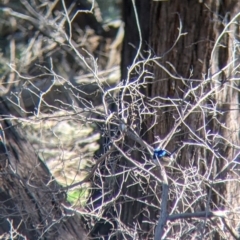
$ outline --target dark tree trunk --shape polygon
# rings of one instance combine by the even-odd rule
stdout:
[[[132,1],[123,1],[123,16],[125,23],[125,38],[123,43],[122,62],[122,80],[124,85],[129,75],[129,68],[132,64],[149,56],[146,50],[150,51],[152,59],[146,67],[143,62],[130,72],[129,80],[133,82],[144,67],[153,74],[154,80],[145,83],[146,88],[139,86],[139,91],[142,95],[138,98],[133,95],[121,98],[129,104],[127,122],[144,141],[153,146],[157,136],[166,143],[165,147],[171,151],[180,143],[182,148],[176,160],[177,164],[168,173],[170,185],[170,190],[168,202],[168,212],[170,213],[181,194],[176,190],[182,183],[187,189],[185,170],[198,171],[199,184],[202,188],[196,201],[195,189],[184,192],[184,198],[175,209],[176,213],[195,213],[199,211],[207,212],[225,210],[234,212],[231,221],[223,220],[225,226],[229,231],[228,235],[220,226],[222,222],[217,218],[208,222],[188,219],[182,222],[183,226],[187,226],[186,222],[200,227],[185,233],[177,223],[168,233],[170,238],[176,237],[179,232],[183,231],[179,239],[223,239],[222,235],[230,239],[239,237],[233,229],[237,226],[236,216],[239,203],[239,171],[233,163],[233,159],[238,160],[237,149],[239,145],[239,106],[238,76],[239,52],[237,42],[239,31],[239,19],[237,18],[228,26],[229,22],[238,14],[240,7],[239,1],[216,1],[212,0],[200,1],[135,1],[141,30],[142,44],[140,45],[139,30],[137,26]],[[161,205],[161,184],[154,182],[152,178],[136,177],[138,172],[127,156],[131,155],[132,159],[142,164],[143,155],[149,157],[134,140],[126,137],[122,148],[127,155],[118,162],[118,172],[130,169],[128,173],[111,182],[104,191],[112,190],[112,197],[118,197],[111,208],[106,206],[105,211],[109,220],[115,218],[115,224],[121,222],[129,232],[125,233],[118,233],[121,239],[121,234],[128,234],[130,239],[152,239]],[[140,121],[135,111],[143,112],[145,106],[149,107],[156,115],[146,114]],[[112,224],[107,231],[112,232],[120,225]],[[161,178],[159,171],[152,170],[153,174]],[[139,99],[144,99],[145,105],[141,106]],[[176,99],[180,100],[177,107],[173,103]],[[97,230],[102,229],[107,225],[100,225]],[[139,46],[141,54],[136,57]],[[138,83],[143,83],[145,74]],[[221,37],[221,34],[226,26],[228,27]],[[186,107],[192,113],[184,112]],[[182,35],[178,38],[180,29]],[[229,177],[233,181],[226,181]],[[187,94],[190,89],[192,94]],[[111,239],[117,239],[116,235]],[[207,111],[211,108],[216,110]],[[173,134],[169,135],[174,130]]]
[[[122,51],[121,72],[123,82],[126,78],[128,73],[128,68],[132,63],[136,55],[138,47],[141,45],[140,40],[139,31],[137,25],[137,21],[132,3],[133,2],[128,0],[123,2],[123,20],[125,23],[125,33]],[[142,45],[141,50],[144,56],[148,55],[145,51],[149,51],[149,36],[150,30],[149,26],[150,20],[150,1],[136,1],[136,7],[138,14],[138,20],[140,24],[141,29],[142,41]]]
[[[238,107],[233,107],[239,105],[239,92],[237,88],[240,84],[230,78],[238,78],[239,74],[235,68],[239,63],[239,51],[235,50],[239,32],[239,17],[228,26],[227,31],[232,32],[229,34],[225,33],[219,38],[224,29],[233,19],[238,14],[240,9],[240,5],[239,1],[183,1],[151,2],[151,17],[149,41],[157,56],[162,56],[160,63],[176,76],[188,79],[205,79],[212,76],[212,82],[208,84],[201,94],[199,89],[199,99],[202,93],[206,95],[215,87],[218,88],[205,100],[205,105],[214,105],[223,113],[216,116],[217,121],[207,114],[203,114],[200,110],[198,113],[192,114],[185,120],[186,125],[202,139],[206,139],[206,132],[198,131],[206,123],[205,129],[212,132],[214,136],[222,136],[223,140],[210,139],[209,144],[210,148],[219,151],[221,157],[213,160],[212,154],[208,151],[204,151],[198,148],[194,144],[182,149],[181,156],[177,162],[183,166],[189,166],[189,162],[199,167],[198,160],[204,156],[206,160],[206,165],[199,168],[203,175],[213,166],[211,174],[211,179],[217,180],[218,179],[225,180],[231,178],[236,180],[222,184],[212,184],[210,189],[205,186],[208,199],[211,203],[210,210],[219,210],[233,208],[239,206],[239,184],[237,179],[239,178],[239,171],[230,164],[236,156],[238,151],[235,146],[239,146],[239,117]],[[162,96],[166,98],[184,98],[184,94],[188,91],[189,86],[186,82],[174,79],[161,68],[157,66],[154,69],[155,80],[149,89],[148,96],[152,98],[156,96]],[[172,114],[165,114],[159,112],[159,124],[154,127],[153,134],[164,138],[169,131],[173,128],[176,115],[175,109],[166,108],[165,111]],[[170,149],[174,149],[174,144],[178,141],[190,141],[194,139],[188,129],[183,126],[180,133],[181,137],[172,138],[169,144]],[[179,39],[175,46],[173,42],[177,39],[178,29],[180,25],[179,21],[181,21],[182,27],[182,32],[187,34]],[[233,228],[237,227],[238,221],[234,221],[237,217],[236,210],[228,224]],[[220,236],[217,232],[212,234],[212,238],[220,240]],[[198,86],[199,83],[193,81],[192,86]],[[166,50],[170,49],[174,45],[171,51],[165,55]],[[195,210],[199,207],[206,210],[201,203]],[[228,235],[228,239],[234,238]],[[232,171],[227,171],[232,167]],[[230,63],[234,60],[234,64]],[[148,123],[150,127],[150,120]]]
[[[67,209],[66,194],[60,191],[61,188],[51,175],[48,169],[45,165],[36,155],[33,149],[23,136],[21,132],[20,126],[12,124],[8,116],[9,112],[4,103],[1,99],[0,115],[1,121],[1,136],[0,149],[1,153],[0,170],[0,208],[1,216],[0,235],[5,239],[11,239],[11,234],[17,237],[13,239],[24,239],[25,236],[28,239],[60,239],[64,240],[69,239],[86,239],[86,236],[81,226],[80,216],[75,215],[73,212]]]

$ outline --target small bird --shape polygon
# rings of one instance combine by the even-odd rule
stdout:
[[[172,154],[173,153],[170,153],[166,150],[158,148],[156,148],[155,150],[154,148],[153,156],[153,160],[158,166],[159,164],[159,163],[164,166],[170,165],[173,161],[174,160]]]
[[[153,156],[153,160],[157,165],[161,164],[163,166],[167,166],[171,165],[171,164],[175,159],[173,155],[174,155],[174,153],[180,149],[180,144],[178,147],[174,149],[175,150],[171,152],[171,153],[164,149],[159,148],[159,147],[155,149],[154,148]]]

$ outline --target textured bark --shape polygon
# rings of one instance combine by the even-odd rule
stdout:
[[[150,1],[135,1],[138,16],[135,15],[132,0],[123,1],[123,19],[125,23],[125,36],[123,44],[121,68],[122,80],[124,82],[128,74],[128,67],[132,65],[134,59],[137,53],[138,48],[141,47],[141,53],[143,57],[147,57],[147,50],[149,50],[149,38],[151,13],[150,12]],[[122,207],[121,218],[122,222],[130,227],[134,228],[134,223],[138,223],[141,225],[142,233],[138,237],[145,238],[151,238],[152,226],[147,223],[150,219],[157,219],[158,212],[153,208],[150,207],[146,212],[144,211],[145,205],[143,201],[155,203],[155,198],[149,196],[147,191],[143,193],[141,187],[148,188],[148,184],[143,178],[142,186],[138,185],[128,186],[132,184],[133,179],[130,176],[125,183],[122,190],[123,196],[127,195],[133,197],[137,201],[125,201],[124,197],[120,200],[123,202]],[[149,126],[140,126],[140,123],[132,117],[129,122],[129,125],[134,125],[139,126],[135,129],[142,138],[148,142],[151,142],[148,136],[143,134]],[[141,160],[141,154],[137,151],[132,151],[132,158]],[[127,145],[132,146],[136,143],[131,139],[126,139]],[[140,35],[136,18],[137,17],[140,25],[141,31],[142,42],[140,42]],[[127,160],[124,164],[131,168],[131,164]],[[126,97],[125,100],[131,103],[133,99]],[[136,112],[131,112],[130,115],[137,116]],[[142,203],[138,202],[137,199],[142,199]],[[133,79],[136,77],[134,73],[131,77]],[[145,90],[141,88],[141,92],[145,93]],[[128,152],[128,149],[124,150]]]
[[[125,23],[125,33],[122,51],[122,55],[121,68],[123,82],[126,77],[127,77],[128,71],[127,67],[131,65],[135,57],[137,52],[137,48],[139,47],[140,41],[139,33],[136,22],[136,18],[131,0],[123,1],[123,20]],[[150,5],[149,1],[136,1],[136,6],[138,13],[139,22],[141,27],[142,43],[142,47],[140,51],[149,50],[149,46],[148,44],[149,38],[149,34],[150,28],[149,30],[150,12]]]
[[[13,126],[11,122],[7,119],[8,110],[2,100],[0,112],[1,116],[0,122],[2,126],[0,148],[1,153],[0,170],[0,208],[1,216],[0,235],[10,239],[11,229],[10,223],[12,223],[12,228],[16,229],[18,233],[29,239],[86,239],[86,235],[81,227],[81,222],[80,217],[63,207],[62,204],[67,205],[65,193],[60,191],[60,187],[51,175],[48,169],[45,165],[36,155],[33,149],[23,136],[19,126]],[[20,235],[17,239],[23,239]]]
[[[237,25],[232,24],[229,29],[231,33],[230,36],[226,34],[222,37],[219,43],[223,47],[218,47],[214,52],[212,59],[210,59],[214,44],[227,23],[239,12],[240,6],[239,1],[203,1],[203,4],[198,1],[170,1],[167,3],[152,3],[151,7],[150,44],[158,56],[163,56],[161,62],[170,70],[166,63],[169,62],[175,67],[176,71],[179,75],[187,78],[190,74],[190,69],[193,70],[193,79],[202,79],[202,74],[207,74],[210,68],[212,76],[229,63],[233,57],[233,37],[238,35],[239,29]],[[238,83],[229,82],[228,86],[224,86],[222,91],[217,92],[215,100],[219,109],[224,111],[223,116],[218,116],[218,120],[225,123],[227,128],[223,128],[213,121],[209,124],[209,128],[213,133],[217,132],[231,142],[239,146],[239,136],[238,132],[239,124],[239,111],[230,111],[235,108],[239,103],[239,91],[231,87]],[[182,83],[173,79],[158,67],[154,68],[155,81],[149,89],[149,97],[160,96],[175,98],[183,95],[177,89],[185,89]],[[230,206],[235,207],[239,206],[239,183],[236,181],[226,184],[220,184],[213,187],[218,194],[211,194],[211,200],[213,209],[219,209]],[[154,129],[154,135],[159,135],[163,138],[172,127],[174,112],[169,115],[159,113],[159,124]],[[180,164],[184,166],[188,165],[188,161],[197,161],[201,153],[192,147],[182,151],[182,158],[178,160]],[[218,143],[219,148],[222,156],[231,161],[238,151],[223,141]],[[217,175],[225,164],[223,160],[215,161],[215,170],[212,174],[212,178],[226,179],[227,175],[236,178],[236,171],[233,175],[226,170]],[[198,113],[188,118],[187,122],[194,132],[202,125],[202,118]],[[183,36],[169,54],[164,55],[167,49],[171,48],[178,34],[179,18],[181,19],[183,28],[181,31],[188,34]],[[221,73],[217,78],[220,82],[224,83],[233,76],[233,65]],[[179,140],[183,140],[188,138],[187,133]],[[236,226],[237,222],[230,221],[231,226]],[[219,235],[215,234],[213,239],[218,239]],[[237,58],[235,66],[239,65],[239,61]],[[208,158],[210,163],[211,156],[209,154]],[[165,109],[167,113],[172,109]],[[239,74],[234,75],[236,78]]]
[[[220,45],[213,52],[213,47],[224,27],[240,10],[240,1],[217,1],[213,0],[199,1],[151,1],[145,0],[136,2],[142,37],[141,53],[145,54],[144,50],[151,50],[153,55],[160,57],[157,61],[179,77],[203,80],[205,75],[212,76],[218,72],[233,59],[233,42],[230,36],[238,36],[239,29],[237,24],[232,24],[229,29],[231,34],[225,34],[219,41]],[[208,93],[214,84],[219,84],[221,89],[208,98],[205,103],[214,103],[224,114],[216,117],[218,121],[199,112],[191,114],[184,120],[191,130],[204,139],[205,131],[198,130],[207,122],[206,129],[223,136],[224,140],[215,141],[215,139],[211,139],[210,148],[220,149],[221,157],[212,161],[212,153],[191,145],[183,148],[177,162],[181,166],[185,168],[191,165],[199,167],[199,173],[204,175],[212,163],[212,171],[209,179],[220,180],[232,176],[235,180],[230,184],[218,183],[211,186],[207,185],[202,186],[203,192],[207,197],[193,205],[191,209],[194,213],[198,211],[212,211],[239,206],[239,171],[229,172],[229,167],[222,171],[223,167],[226,163],[225,159],[231,161],[237,152],[227,141],[239,145],[239,132],[238,127],[239,111],[230,111],[238,106],[239,102],[238,82],[231,81],[227,84],[228,79],[239,74],[234,72],[232,68],[238,65],[239,61],[236,56],[236,64],[226,69],[222,70],[213,83],[207,85],[204,94]],[[152,207],[157,201],[154,195],[149,196],[149,183],[144,182],[137,184],[129,174],[122,186],[122,196],[117,201],[115,208],[107,208],[109,219],[117,215],[115,210],[119,208],[121,222],[133,230],[137,226],[142,231],[138,233],[139,239],[153,239],[153,223],[157,221],[157,215],[156,208]],[[140,42],[132,1],[123,2],[123,19],[125,23],[125,38],[123,43],[122,62],[121,68],[123,83],[128,76],[128,67],[132,65]],[[150,70],[154,75],[154,80],[144,89],[139,89],[148,99],[160,96],[166,98],[182,98],[187,88],[184,82],[173,78],[158,66],[152,66]],[[137,126],[135,130],[144,140],[150,144],[154,141],[154,137],[158,136],[162,139],[172,130],[177,109],[166,107],[157,112],[158,122],[151,131],[147,131],[152,125],[153,119],[149,117],[142,122],[142,126]],[[177,142],[192,140],[188,128],[183,124],[178,135],[173,137],[166,148],[170,151],[174,149]],[[125,143],[133,159],[141,161],[141,155],[139,151],[133,151],[130,147],[135,145],[132,140],[125,138]],[[209,239],[222,239],[219,232],[210,230],[205,224]],[[119,190],[119,181],[107,185],[106,190],[110,189]],[[103,224],[98,226],[98,234],[105,228],[105,234],[114,230],[110,227],[106,228]],[[182,25],[182,32],[186,33],[175,43],[180,25]],[[130,162],[121,158],[120,166],[132,167]],[[179,212],[189,213],[186,206],[179,204]],[[170,211],[175,199],[169,197],[168,207]],[[205,165],[197,164],[202,155],[206,161]],[[227,222],[233,228],[238,224],[235,220]],[[155,194],[160,196],[160,187],[156,186]],[[184,239],[193,239],[193,235],[187,233]],[[171,176],[173,180],[178,176],[176,172],[172,171]],[[194,201],[193,196],[189,191],[187,198]],[[193,80],[192,87],[198,86],[198,82]],[[197,100],[193,97],[189,100],[192,104]],[[123,100],[131,102],[131,96]],[[213,225],[217,227],[217,221],[213,220]],[[227,130],[221,123],[226,123]],[[169,237],[174,238],[173,231]],[[232,239],[230,233],[228,239]]]
[[[239,1],[207,1],[175,1],[146,1],[136,2],[143,39],[143,50],[146,46],[147,42],[156,56],[162,57],[160,61],[168,70],[172,70],[170,66],[165,63],[170,62],[180,76],[188,78],[192,69],[192,79],[203,79],[203,73],[207,75],[210,68],[212,75],[228,64],[232,56],[232,41],[225,35],[220,42],[225,47],[220,47],[214,52],[213,59],[210,59],[214,44],[224,27],[223,22],[227,23],[239,12],[240,6]],[[236,144],[239,144],[238,127],[239,123],[239,115],[238,111],[229,111],[239,104],[238,97],[238,91],[230,87],[225,87],[225,90],[218,93],[215,100],[225,112],[220,121],[225,122],[232,131],[232,135],[213,121],[208,125],[212,132],[218,132],[227,139],[229,139]],[[155,77],[153,84],[149,84],[148,88],[143,92],[150,98],[157,96],[173,98],[178,98],[183,96],[184,91],[178,91],[185,89],[184,83],[171,78],[167,73],[157,66],[152,69]],[[123,46],[122,72],[123,80],[126,76],[126,68],[131,65],[137,50],[128,46],[129,42],[138,47],[139,41],[137,30],[135,23],[135,17],[132,10],[130,1],[125,1],[124,13],[126,25],[126,34]],[[226,203],[220,196],[226,197],[229,203],[236,207],[239,205],[239,183],[236,181],[232,184],[213,186],[218,194],[211,194],[212,206],[220,208],[224,207]],[[143,136],[148,142],[152,142],[155,136],[165,137],[172,127],[174,122],[174,111],[167,108],[158,113],[158,123],[151,132]],[[202,154],[193,147],[188,147],[190,148],[182,150],[181,157],[177,162],[183,166],[187,166],[190,161],[197,161],[198,157]],[[195,115],[191,115],[186,121],[194,132],[202,125],[202,116],[196,113]],[[218,148],[222,149],[221,154],[230,161],[236,153],[236,150],[226,147],[226,141],[218,144]],[[174,144],[178,141],[188,139],[188,134],[183,127],[182,131],[184,134],[171,140],[168,147],[171,150],[175,148]],[[129,213],[130,206],[126,203],[124,213],[129,212],[123,218],[124,223],[132,224],[132,216],[136,216],[134,210]],[[180,38],[180,39],[170,52],[166,53],[173,45],[178,36],[179,20],[183,26],[182,33],[188,33]],[[216,173],[220,171],[224,164],[223,160],[215,163],[215,173],[211,173],[214,179]],[[219,76],[219,80],[230,78],[231,69],[228,69]],[[237,26],[233,25],[230,29],[233,35],[237,35],[239,30]],[[134,208],[141,213],[141,203],[135,203]],[[225,171],[217,178],[226,179],[227,172]],[[128,194],[136,195],[137,187]],[[151,126],[152,119],[147,119],[147,126]],[[216,233],[211,236],[215,239],[220,238]],[[140,213],[139,215],[139,222],[143,221]],[[210,162],[211,157],[209,154],[208,158]],[[150,14],[146,10],[150,8]],[[149,228],[145,225],[144,230]],[[235,66],[239,63],[237,59]],[[147,127],[142,126],[145,131]],[[203,167],[202,172],[206,171]],[[230,223],[234,225],[234,221]]]

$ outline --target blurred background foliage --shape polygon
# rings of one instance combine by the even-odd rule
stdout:
[[[107,89],[117,84],[120,77],[119,65],[120,61],[121,44],[123,36],[123,24],[120,17],[121,13],[121,0],[96,1],[76,0],[65,0],[65,4],[71,24],[67,20],[62,0],[49,1],[43,0],[22,0],[18,1],[0,0],[0,81],[0,95],[10,108],[10,114],[15,123],[23,128],[27,138],[33,146],[36,152],[47,165],[56,179],[64,186],[80,181],[88,172],[89,167],[94,163],[94,154],[98,149],[101,126],[86,121],[87,117],[101,118],[102,104],[102,93],[92,73],[84,62],[97,72],[103,89]],[[83,205],[88,193],[89,182],[79,189],[69,192],[68,199],[71,203]],[[86,107],[98,110],[93,112],[86,111]],[[71,35],[72,39],[71,45],[67,38]],[[77,52],[83,57],[84,61],[78,56]]]

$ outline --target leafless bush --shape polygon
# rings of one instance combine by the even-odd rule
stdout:
[[[228,64],[221,69],[216,69],[213,63],[207,74],[200,79],[193,79],[191,70],[188,78],[181,76],[170,62],[161,63],[162,56],[156,57],[149,51],[147,59],[141,53],[141,36],[139,23],[140,46],[136,46],[137,54],[132,64],[128,69],[128,77],[114,86],[104,79],[102,73],[107,77],[111,70],[100,72],[98,61],[91,52],[80,47],[73,37],[72,21],[76,15],[71,17],[65,3],[61,0],[64,11],[55,18],[51,18],[53,4],[45,9],[46,13],[38,14],[38,21],[27,15],[22,15],[10,9],[4,9],[2,13],[27,21],[39,30],[31,41],[23,56],[24,60],[19,60],[20,66],[11,60],[9,73],[4,95],[19,112],[30,113],[21,103],[24,92],[36,97],[33,117],[27,118],[11,117],[16,120],[31,123],[43,122],[52,118],[63,121],[68,118],[82,125],[98,126],[102,141],[102,153],[94,158],[88,156],[89,170],[85,165],[77,168],[73,175],[81,174],[71,182],[66,181],[63,192],[81,188],[85,184],[92,187],[87,196],[85,206],[81,208],[77,205],[63,207],[79,213],[85,218],[90,235],[104,239],[105,233],[108,238],[130,239],[153,238],[155,226],[155,239],[208,239],[216,233],[223,238],[229,238],[229,233],[238,240],[238,232],[232,227],[238,224],[238,208],[232,207],[225,193],[226,185],[238,181],[238,171],[239,147],[235,137],[239,127],[226,122],[229,118],[229,108],[224,105],[232,106],[232,103],[221,102],[221,94],[230,88],[234,94],[240,94],[237,86],[238,76],[237,50],[239,44],[229,30],[239,16],[239,14],[227,24],[213,47],[210,61],[214,63],[215,54],[223,36],[230,35],[233,47],[231,58]],[[151,87],[152,81],[164,81],[164,79],[154,79],[151,68],[158,68],[177,82],[181,82],[182,88],[170,86],[180,97],[174,98],[161,96],[155,97],[144,96],[142,89]],[[157,148],[172,150],[179,145],[172,164],[165,166],[160,162],[158,166],[152,161],[153,149]],[[163,139],[159,139],[157,131],[153,142],[145,138],[150,132],[155,131],[157,125],[161,123],[161,119],[169,117],[172,127]],[[66,101],[62,99],[54,99],[60,104],[50,103],[45,100],[46,94],[61,87],[70,93]],[[89,98],[89,92],[71,80],[84,81],[78,76],[84,72],[87,81],[91,81],[91,86],[101,99],[101,104],[95,102],[93,93]],[[59,55],[60,45],[63,49],[60,64],[69,70],[70,76],[61,76],[61,69],[54,61],[54,57]],[[177,43],[186,33],[182,32],[181,20],[179,16],[179,34],[171,49],[166,50],[165,54],[169,54]],[[48,66],[38,62],[33,67],[30,63],[40,58],[40,54],[49,56]],[[142,218],[131,214],[131,208],[127,209],[125,203],[133,207],[140,202],[139,214]],[[71,69],[71,61],[67,61],[64,54],[69,54],[76,63],[76,68]],[[17,80],[22,86],[21,93],[11,90]],[[11,58],[15,60],[14,45],[14,38],[10,42]],[[101,223],[108,225],[107,232],[96,230]],[[38,69],[38,74],[34,75],[34,70],[25,68],[22,64]],[[63,27],[66,22],[69,30],[68,34]],[[221,79],[223,71],[227,77],[225,81]],[[130,194],[129,189],[136,189],[135,194]],[[8,88],[15,97],[14,101],[10,96]],[[33,11],[30,5],[26,5],[29,12]],[[80,153],[80,161],[86,156]],[[67,162],[62,165],[62,172],[66,166]],[[61,152],[61,138],[58,145]],[[126,224],[131,217],[132,224]],[[148,224],[148,229],[144,229],[144,224]],[[46,113],[42,114],[44,104]],[[43,42],[43,36],[48,38]],[[54,112],[59,112],[56,117]]]

